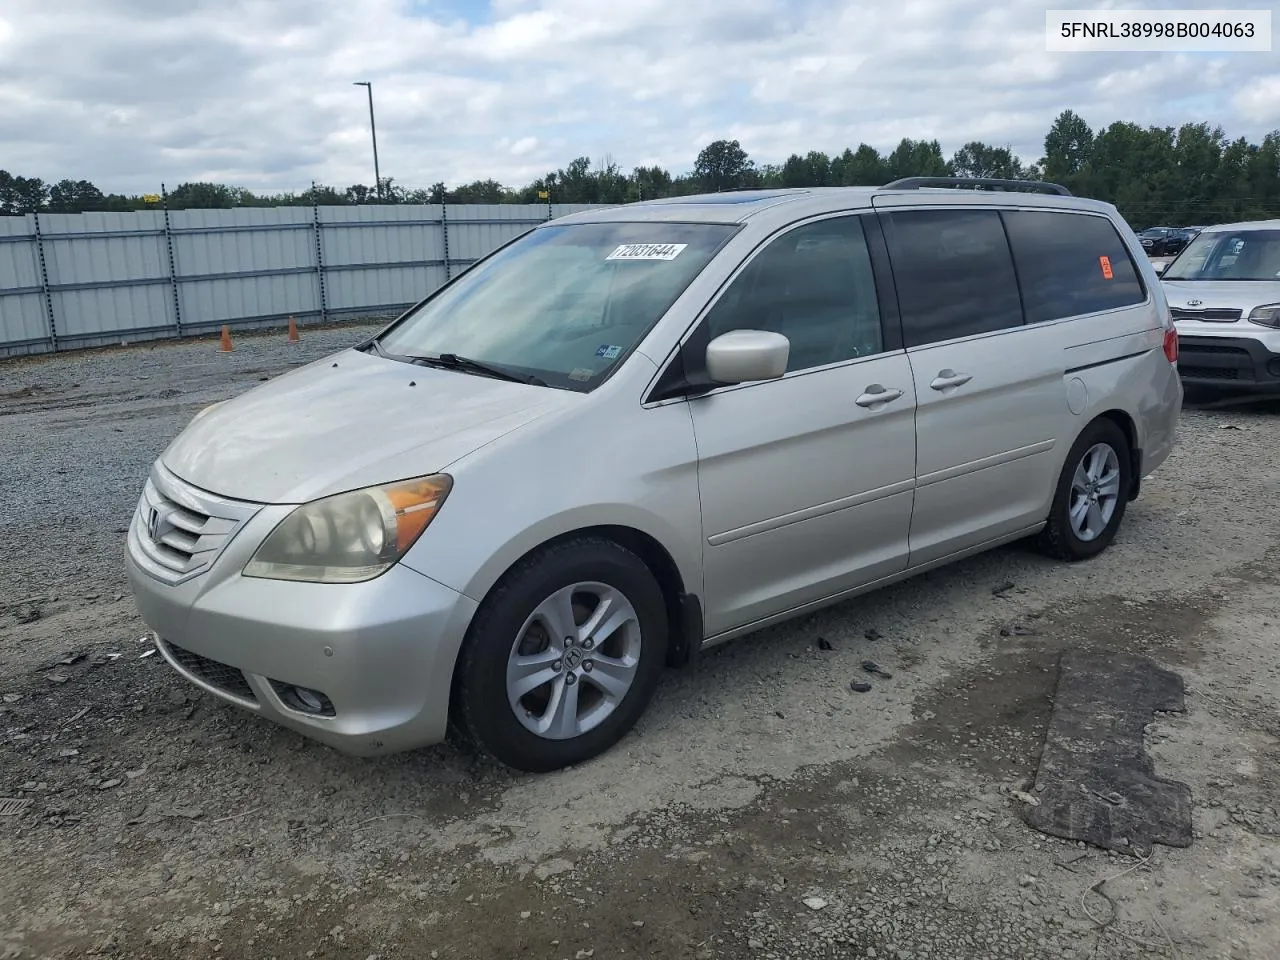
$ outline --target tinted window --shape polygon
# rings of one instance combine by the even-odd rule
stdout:
[[[1004,216],[1023,296],[1027,323],[1036,323],[1141,303],[1146,296],[1134,265],[1118,233],[1107,219],[1095,216],[1044,211],[1005,211]]]
[[[860,217],[841,217],[801,226],[770,242],[740,273],[706,317],[709,340],[736,329],[765,330],[784,334],[791,342],[788,370],[798,370],[882,352],[882,331],[871,262]]]
[[[1011,255],[998,211],[978,210],[907,210],[888,213],[883,216],[901,311],[905,345],[909,347],[1020,326],[1024,320]]]

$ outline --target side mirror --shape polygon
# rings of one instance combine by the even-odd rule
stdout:
[[[707,346],[705,363],[708,376],[715,382],[731,384],[780,378],[786,371],[789,355],[790,343],[786,337],[778,333],[754,330],[734,330],[715,338]]]

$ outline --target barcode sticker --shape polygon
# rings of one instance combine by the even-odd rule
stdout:
[[[667,261],[674,260],[686,248],[688,244],[649,244],[626,244],[620,245],[607,256],[605,260],[646,260]]]

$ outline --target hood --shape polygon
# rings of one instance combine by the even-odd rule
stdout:
[[[1161,280],[1170,309],[1195,311],[1219,308],[1237,309],[1242,311],[1242,316],[1247,317],[1250,311],[1257,306],[1280,302],[1280,281],[1170,280]]]
[[[162,454],[162,463],[178,477],[207,491],[230,498],[263,503],[298,503],[361,487],[438,472],[482,446],[538,418],[582,400],[581,394],[446,370],[420,367],[351,350],[297,369],[199,414]]]

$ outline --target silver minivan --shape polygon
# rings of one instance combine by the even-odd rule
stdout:
[[[223,699],[355,755],[380,755],[441,741],[450,729],[512,767],[539,772],[583,761],[613,746],[645,711],[665,666],[686,664],[707,647],[1014,540],[1030,538],[1066,562],[1093,557],[1109,545],[1144,476],[1164,462],[1174,443],[1183,390],[1176,372],[1177,338],[1161,286],[1136,237],[1111,205],[1074,197],[1054,184],[914,179],[876,188],[788,189],[674,198],[576,214],[536,228],[492,253],[363,343],[200,412],[154,463],[128,534],[127,567],[138,605],[165,660],[189,681]]]

